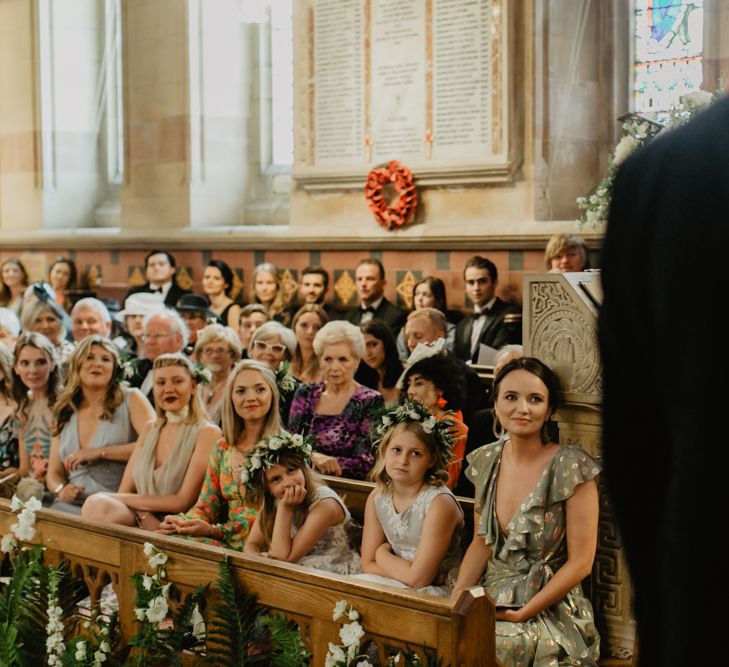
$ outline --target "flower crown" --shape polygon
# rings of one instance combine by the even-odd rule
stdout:
[[[374,414],[370,434],[373,447],[377,447],[389,431],[398,424],[405,423],[420,423],[425,433],[434,435],[438,450],[446,463],[450,461],[452,455],[453,437],[452,430],[456,422],[448,418],[437,419],[423,404],[406,399],[402,404],[396,407],[378,411]],[[453,414],[452,411],[444,411],[445,415]]]
[[[259,441],[240,470],[240,484],[245,486],[248,493],[260,488],[261,478],[264,471],[281,462],[283,454],[290,454],[301,459],[310,467],[314,440],[311,436],[305,436],[283,432],[283,433],[265,438]]]

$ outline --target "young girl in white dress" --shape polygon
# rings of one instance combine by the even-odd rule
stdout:
[[[382,413],[373,430],[375,443],[378,447],[377,460],[369,477],[378,485],[370,495],[366,504],[362,544],[362,578],[402,588],[411,588],[437,595],[448,595],[456,578],[461,554],[462,531],[464,523],[463,513],[453,494],[446,486],[452,442],[450,421],[446,419],[436,420],[420,403],[405,401],[403,405]]]
[[[260,503],[260,510],[245,547],[245,552],[341,574],[361,572],[359,556],[349,543],[351,516],[343,501],[334,491],[324,484],[311,467],[312,440],[286,432],[261,440],[248,458],[240,473],[240,482],[246,486],[246,495],[253,503]]]

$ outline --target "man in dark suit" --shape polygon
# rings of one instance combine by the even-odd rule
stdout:
[[[177,285],[175,268],[176,264],[174,256],[169,252],[162,250],[152,250],[145,258],[145,275],[148,282],[142,286],[131,288],[128,292],[124,300],[134,293],[158,293],[162,295],[164,304],[170,308],[174,308],[182,295],[191,293]]]
[[[360,305],[351,309],[345,313],[344,319],[356,325],[366,323],[374,319],[382,321],[388,325],[396,338],[404,322],[407,314],[384,298],[384,289],[386,284],[384,267],[380,261],[374,258],[365,258],[358,263],[355,272],[356,287]]]
[[[520,313],[520,307],[505,302],[495,295],[498,279],[497,267],[488,259],[476,255],[467,261],[464,270],[465,292],[474,304],[474,313],[465,317],[457,324],[454,347],[455,354],[464,361],[477,362],[481,344],[497,349],[507,344],[522,342],[509,335],[510,331],[504,322],[506,315]]]
[[[603,303],[598,326],[604,369],[604,457],[606,478],[633,579],[639,638],[639,664],[665,667],[720,664],[725,641],[710,630],[723,624],[721,582],[726,561],[721,546],[725,487],[727,483],[726,451],[729,435],[725,418],[729,356],[714,346],[727,337],[722,313],[726,292],[726,253],[729,246],[729,98],[717,102],[684,127],[658,137],[622,165],[616,178],[602,260]]]

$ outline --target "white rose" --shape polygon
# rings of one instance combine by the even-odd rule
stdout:
[[[622,164],[627,157],[634,151],[637,145],[637,141],[630,135],[626,135],[621,138],[616,147],[614,153],[613,162],[617,165]]]
[[[167,562],[168,558],[166,554],[162,552],[160,552],[149,558],[148,562],[151,568],[156,568],[163,565]]]
[[[32,540],[35,535],[35,528],[26,524],[16,523],[11,526],[11,530],[12,530],[16,538],[21,541],[28,541]]]
[[[392,421],[390,417],[386,415],[382,417],[382,421],[383,425],[388,426],[390,425]]]
[[[11,511],[16,512],[17,512],[24,507],[24,505],[22,501],[15,495],[13,495],[11,502]]]
[[[407,414],[411,419],[415,421],[419,421],[420,419],[420,415],[417,411],[413,410],[409,410]]]
[[[292,438],[293,443],[297,446],[302,446],[304,442],[303,436],[300,434],[294,434]]]
[[[33,496],[27,500],[25,504],[25,509],[35,512],[42,508],[42,503],[34,496]]]
[[[423,429],[426,433],[431,433],[435,427],[436,423],[436,420],[434,416],[430,416],[424,421],[422,425]]]
[[[261,466],[261,460],[259,456],[255,455],[253,455],[250,460],[250,466],[254,471],[260,468]]]
[[[111,649],[109,643],[106,641],[102,641],[99,647],[101,651],[106,652],[104,653],[109,653]]]
[[[99,665],[104,662],[105,662],[107,658],[106,654],[99,650],[95,652],[94,657],[95,665]]]
[[[84,661],[86,658],[86,642],[82,640],[76,644],[76,651],[74,656],[75,660],[80,661]]]
[[[350,621],[355,621],[359,619],[360,618],[359,614],[356,609],[352,608],[351,608],[348,614],[348,617]]]
[[[146,542],[144,544],[144,554],[149,557],[150,556],[155,553],[156,549],[154,545],[152,543]]]
[[[149,607],[146,611],[145,614],[148,620],[152,623],[159,623],[167,617],[168,609],[168,605],[166,600],[161,596],[160,596],[153,599],[150,603]]]
[[[139,621],[143,621],[145,617],[145,614],[146,610],[141,608],[135,608],[134,612],[135,616],[135,618]]]
[[[0,551],[7,553],[14,551],[17,546],[17,542],[12,534],[7,534],[2,537],[2,541],[0,543]]]
[[[346,661],[346,655],[340,647],[333,644],[329,642],[329,650],[325,659],[325,667],[335,667],[340,663]]]
[[[282,445],[282,443],[280,439],[276,438],[271,438],[269,442],[268,447],[269,450],[274,451],[279,450]]]
[[[335,621],[346,613],[346,609],[348,604],[346,600],[339,600],[336,604],[333,610],[333,620]]]
[[[150,576],[145,574],[144,576],[143,574],[142,584],[145,590],[149,591],[154,583],[154,579]]]
[[[346,647],[358,646],[361,639],[364,635],[364,631],[362,627],[358,622],[355,621],[344,625],[340,629],[339,635],[342,642]]]

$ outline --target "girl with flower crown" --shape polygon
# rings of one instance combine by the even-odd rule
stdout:
[[[348,534],[351,524],[351,516],[342,499],[331,489],[325,485],[311,467],[312,446],[309,439],[297,434],[283,433],[261,441],[246,462],[241,479],[251,500],[260,504],[260,511],[245,548],[247,552],[341,574],[349,574],[360,571],[359,555],[350,546]]]
[[[222,424],[223,438],[216,445],[210,458],[204,483],[196,504],[188,513],[166,516],[158,528],[160,532],[242,551],[255,518],[257,506],[251,502],[239,478],[247,457],[260,440],[281,433],[282,426],[278,408],[279,395],[274,372],[262,362],[246,359],[235,365],[228,379],[222,405]]]
[[[55,426],[52,439],[46,483],[47,490],[55,496],[52,508],[80,515],[83,500],[91,494],[102,491],[115,492],[118,488],[138,434],[154,419],[154,410],[140,390],[122,387],[119,357],[116,348],[108,338],[93,333],[79,343],[69,361],[67,382],[54,407]]]
[[[142,431],[124,472],[118,493],[97,493],[87,499],[82,508],[82,517],[130,526],[136,525],[147,530],[155,530],[164,514],[185,511],[193,505],[201,488],[213,446],[221,436],[220,429],[208,422],[197,389],[198,381],[204,378],[190,360],[180,353],[158,355],[153,366],[153,389],[158,419]]]
[[[437,595],[448,595],[457,572],[461,551],[461,541],[464,518],[462,510],[452,493],[445,485],[452,444],[449,420],[437,420],[419,403],[406,401],[401,405],[382,414],[373,429],[373,439],[377,446],[377,460],[369,477],[377,484],[366,503],[362,545],[362,560],[363,578],[403,588],[409,587]]]

